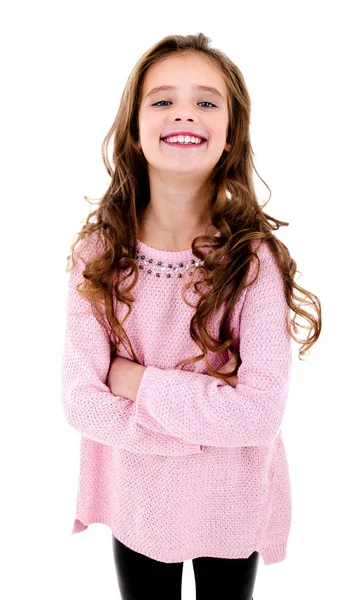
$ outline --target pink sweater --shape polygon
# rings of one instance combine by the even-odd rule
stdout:
[[[242,359],[236,388],[206,372],[203,360],[182,370],[173,368],[180,359],[198,355],[201,351],[189,335],[189,323],[194,310],[182,301],[180,290],[185,277],[191,277],[187,266],[198,260],[190,250],[175,252],[158,250],[138,241],[139,280],[133,290],[136,300],[124,326],[142,365],[146,366],[135,402],[123,396],[115,396],[105,384],[110,364],[110,340],[91,312],[90,305],[74,288],[82,280],[83,262],[77,259],[77,268],[69,276],[65,339],[61,372],[62,404],[67,422],[81,434],[79,482],[76,511],[72,533],[83,531],[92,523],[104,523],[119,540],[131,549],[157,560],[172,563],[204,556],[232,558],[248,557],[254,551],[259,551],[266,565],[284,560],[291,523],[291,492],[289,472],[281,429],[289,388],[291,365],[291,340],[285,328],[288,310],[280,274],[267,242],[253,243],[262,263],[258,280],[244,291],[229,316],[235,345]],[[93,233],[90,245],[80,244],[77,250],[85,256],[98,251]],[[209,352],[209,359],[217,370],[230,358],[227,352],[222,357]],[[257,263],[255,259],[250,267],[249,281],[253,280]],[[197,296],[190,291],[186,297],[195,305]],[[126,306],[118,305],[118,315],[125,315]],[[121,346],[118,356],[130,357]],[[218,332],[216,320],[212,330]]]

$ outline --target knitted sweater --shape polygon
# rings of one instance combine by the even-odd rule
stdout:
[[[80,465],[76,512],[71,533],[83,531],[92,523],[103,523],[111,529],[116,538],[133,550],[160,561],[171,563],[202,557],[246,558],[258,550],[266,565],[284,560],[291,523],[291,486],[281,427],[288,395],[291,366],[291,340],[286,327],[288,312],[281,275],[267,242],[252,241],[261,263],[258,279],[243,291],[229,316],[233,342],[242,359],[236,387],[207,373],[204,360],[189,365],[183,370],[174,368],[178,361],[201,354],[189,333],[190,320],[195,310],[184,303],[179,292],[186,277],[192,277],[187,267],[198,260],[190,250],[174,252],[155,249],[138,240],[136,259],[139,266],[139,278],[133,290],[135,301],[124,325],[140,363],[147,367],[143,374],[135,401],[112,393],[106,383],[110,362],[110,339],[104,328],[91,313],[91,305],[75,290],[85,268],[79,254],[86,258],[98,250],[93,234],[77,247],[77,268],[69,274],[64,348],[61,371],[62,406],[68,423],[80,433]],[[230,357],[226,350],[223,354],[208,352],[209,361],[217,371]],[[253,280],[257,269],[257,259],[252,258],[247,281]],[[211,326],[216,337],[223,306]],[[125,315],[128,307],[118,302],[119,320]],[[194,306],[197,296],[191,290],[185,295]],[[121,345],[117,355],[131,359]]]

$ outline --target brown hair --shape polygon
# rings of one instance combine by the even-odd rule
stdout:
[[[206,188],[209,192],[209,206],[211,222],[221,235],[217,236],[200,235],[193,240],[192,249],[194,256],[204,260],[204,266],[193,267],[203,275],[202,281],[195,283],[191,280],[184,289],[194,285],[199,297],[190,325],[190,335],[203,354],[179,362],[176,367],[194,363],[205,358],[209,374],[224,380],[236,374],[241,362],[238,350],[233,347],[227,324],[229,315],[247,284],[248,267],[253,256],[259,258],[251,248],[252,240],[267,240],[282,275],[287,305],[296,315],[287,324],[287,330],[294,340],[302,343],[299,354],[300,359],[318,339],[321,331],[321,304],[317,297],[298,285],[294,280],[296,265],[287,248],[271,231],[290,224],[265,214],[258,202],[253,183],[254,163],[249,131],[251,102],[241,70],[222,51],[209,47],[210,39],[200,32],[196,35],[172,35],[165,37],[141,56],[128,78],[115,119],[102,144],[103,161],[111,179],[110,184],[94,211],[90,213],[71,247],[72,259],[76,244],[94,233],[103,246],[100,252],[85,263],[82,286],[77,286],[78,291],[89,300],[96,318],[108,328],[113,355],[119,344],[127,344],[133,361],[139,362],[123,326],[134,300],[131,292],[140,274],[135,258],[138,226],[143,212],[150,199],[150,192],[146,159],[138,146],[138,114],[144,78],[149,67],[166,58],[192,52],[199,52],[219,68],[227,86],[229,121],[227,140],[231,145],[229,153],[224,150],[206,182]],[[228,348],[237,360],[236,368],[230,373],[218,373],[207,360],[207,351],[220,352]],[[219,326],[219,339],[215,339],[207,332],[206,321],[223,303],[224,309]],[[307,338],[303,341],[297,338],[297,314],[307,320],[310,326]],[[128,306],[125,318],[119,323],[116,312],[115,300]],[[113,169],[107,157],[107,147],[114,133]],[[317,316],[309,314],[302,306],[311,304]],[[207,246],[212,250],[205,258],[202,248]],[[305,298],[300,300],[296,292],[303,294]],[[128,286],[125,281],[133,274]]]

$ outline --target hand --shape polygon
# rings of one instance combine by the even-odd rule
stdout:
[[[106,382],[106,384],[114,395],[122,395],[121,390],[122,381],[121,372],[123,368],[125,359],[121,357],[117,356],[112,359],[110,365],[108,375]]]
[[[141,379],[146,368],[138,363],[123,357],[115,356],[111,362],[107,379],[106,384],[114,395],[123,396],[135,401]]]
[[[221,373],[225,373],[230,371],[234,369],[237,363],[237,362],[234,355],[232,355],[232,356],[217,372]],[[238,382],[238,379],[237,374],[226,379],[227,383],[233,387],[235,388]]]

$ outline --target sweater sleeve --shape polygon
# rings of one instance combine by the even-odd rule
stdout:
[[[201,453],[200,445],[186,442],[168,432],[155,432],[140,426],[135,420],[135,402],[123,396],[117,396],[112,393],[106,383],[111,361],[111,346],[109,336],[92,312],[90,303],[79,294],[76,287],[83,279],[84,265],[76,250],[75,257],[75,267],[69,274],[64,343],[61,367],[61,393],[63,410],[68,423],[85,437],[104,444],[141,454],[155,454],[169,456]]]
[[[235,447],[269,445],[279,432],[288,395],[291,364],[291,340],[286,324],[289,308],[285,297],[282,276],[267,242],[263,240],[257,252],[260,260],[260,272],[254,283],[247,287],[240,312],[239,340],[239,352],[242,362],[237,372],[238,382],[235,388],[224,381],[207,374],[148,366],[142,376],[136,399],[136,422],[152,431],[169,433],[188,443],[210,446]]]

